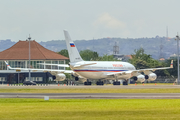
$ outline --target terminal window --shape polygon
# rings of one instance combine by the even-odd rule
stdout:
[[[0,81],[5,81],[5,77],[0,77]]]

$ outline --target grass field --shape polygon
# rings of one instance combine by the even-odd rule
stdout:
[[[68,89],[35,89],[31,88],[33,89],[0,89],[0,93],[180,93],[180,89],[178,88],[165,88],[157,89],[159,88],[153,89],[122,89],[108,88],[110,89],[104,88],[76,88],[72,89],[74,88]]]
[[[71,120],[75,119],[80,120],[91,120],[95,119],[104,120],[126,119],[126,120],[130,119],[137,120],[143,119],[150,120],[159,120],[180,119],[180,99],[81,99],[83,100],[75,99],[50,99],[49,101],[45,101],[42,99],[6,99],[2,98],[4,99],[0,99],[0,119],[3,120],[61,120],[59,119],[67,120]]]

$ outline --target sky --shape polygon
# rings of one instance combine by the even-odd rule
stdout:
[[[180,33],[180,0],[0,0],[0,40],[11,39],[12,41],[25,40],[27,39],[29,35],[38,42],[42,41],[59,40],[64,40],[63,29],[68,30],[70,35],[73,40],[87,40],[103,38],[109,37],[112,38],[116,37],[121,38],[136,38],[161,36],[166,36],[166,29],[168,25],[168,36],[172,38],[176,36],[178,31]]]

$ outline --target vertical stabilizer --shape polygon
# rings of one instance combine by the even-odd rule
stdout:
[[[83,61],[74,43],[71,39],[69,34],[68,31],[64,30],[64,33],[67,47],[69,55],[70,61],[71,62],[76,62]]]

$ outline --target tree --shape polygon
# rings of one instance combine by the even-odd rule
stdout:
[[[164,62],[161,62],[152,58],[151,55],[146,54],[144,53],[144,49],[142,48],[135,50],[135,54],[130,55],[133,56],[131,57],[133,58],[128,61],[135,66],[137,70],[138,69],[153,68],[155,68],[164,67],[168,65]],[[159,70],[154,72],[158,75],[165,76],[170,76],[170,72],[169,74],[168,70]]]
[[[101,57],[99,57],[99,61],[119,61],[112,56],[114,55],[106,55],[108,54],[105,55]]]
[[[98,53],[90,50],[84,50],[79,52],[81,53],[80,54],[83,60],[88,61],[94,61],[98,60],[99,56]]]
[[[62,55],[69,58],[68,50],[66,49],[64,49],[59,52],[57,53]]]
[[[62,55],[69,58],[68,50],[66,49],[64,49],[59,52],[57,53]],[[66,60],[66,64],[68,64],[70,61],[71,60]]]
[[[66,76],[66,80],[71,80],[72,79],[72,75],[68,73],[64,73]]]

